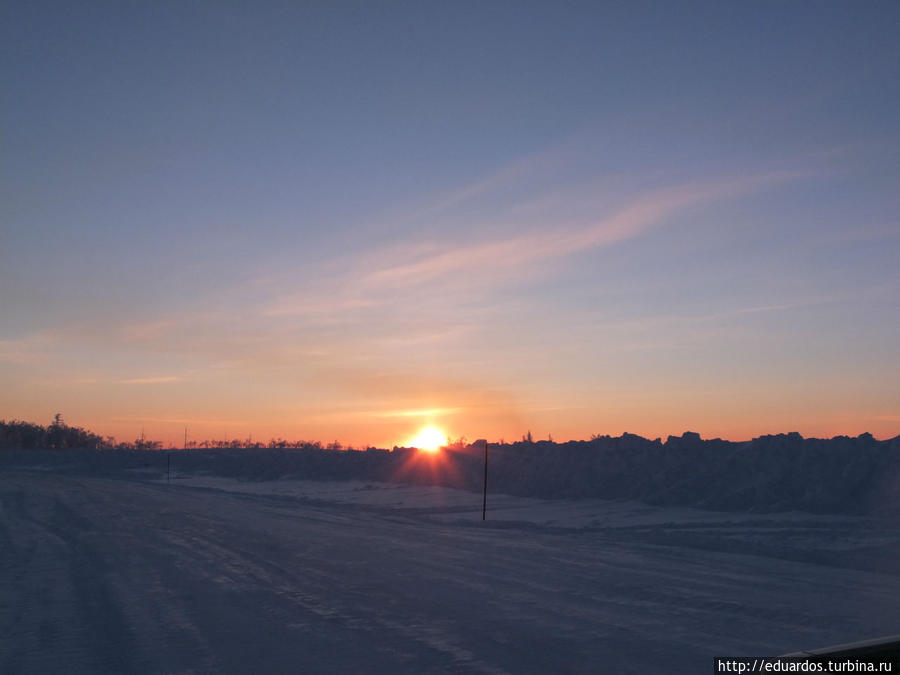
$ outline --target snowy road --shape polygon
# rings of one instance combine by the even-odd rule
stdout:
[[[710,673],[713,655],[770,654],[900,632],[900,575],[678,544],[645,527],[586,530],[441,521],[421,512],[122,480],[67,476],[12,470],[0,475],[0,673],[266,673],[548,673],[552,672],[667,673]]]

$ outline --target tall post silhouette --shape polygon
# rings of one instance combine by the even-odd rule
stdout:
[[[486,520],[486,504],[487,490],[488,468],[488,444],[486,440],[484,443],[484,479],[483,502],[483,506],[482,521]]]

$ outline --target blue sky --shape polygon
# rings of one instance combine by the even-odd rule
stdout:
[[[61,410],[71,421],[128,439],[143,426],[160,438],[177,438],[187,425],[200,436],[279,435],[386,444],[402,441],[428,422],[456,435],[516,438],[527,430],[561,439],[627,431],[653,436],[684,430],[735,438],[795,429],[809,435],[900,433],[900,188],[900,10],[892,3],[148,3],[13,3],[6,8],[0,29],[3,153],[0,265],[0,416],[44,420]]]

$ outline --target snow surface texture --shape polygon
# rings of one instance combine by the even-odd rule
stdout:
[[[217,456],[225,471],[184,469],[191,464],[178,455],[171,482],[167,483],[165,453],[54,453],[0,456],[0,672],[233,673],[259,672],[390,673],[708,673],[714,656],[775,654],[895,633],[900,625],[900,526],[890,517],[797,513],[753,514],[594,499],[547,500],[490,494],[487,523],[480,522],[481,494],[437,486],[370,481],[248,480],[233,477],[243,460]],[[273,476],[283,472],[285,460],[264,454],[251,458]]]

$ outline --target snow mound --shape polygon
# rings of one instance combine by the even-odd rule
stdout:
[[[489,445],[489,493],[543,499],[571,499],[636,500],[652,505],[683,506],[733,512],[801,512],[858,515],[900,515],[900,437],[880,442],[867,433],[855,438],[805,439],[797,433],[764,436],[745,442],[701,439],[699,435],[689,432],[662,442],[630,434],[557,444],[547,441]],[[211,475],[249,481],[268,481],[284,479],[373,482],[438,486],[480,492],[484,482],[484,445],[476,444],[430,454],[410,449],[347,451],[319,449],[232,449],[175,451],[75,450],[7,450],[0,453],[0,466],[27,466],[96,475],[129,475],[136,480],[164,476],[170,465],[176,480],[181,476]]]

